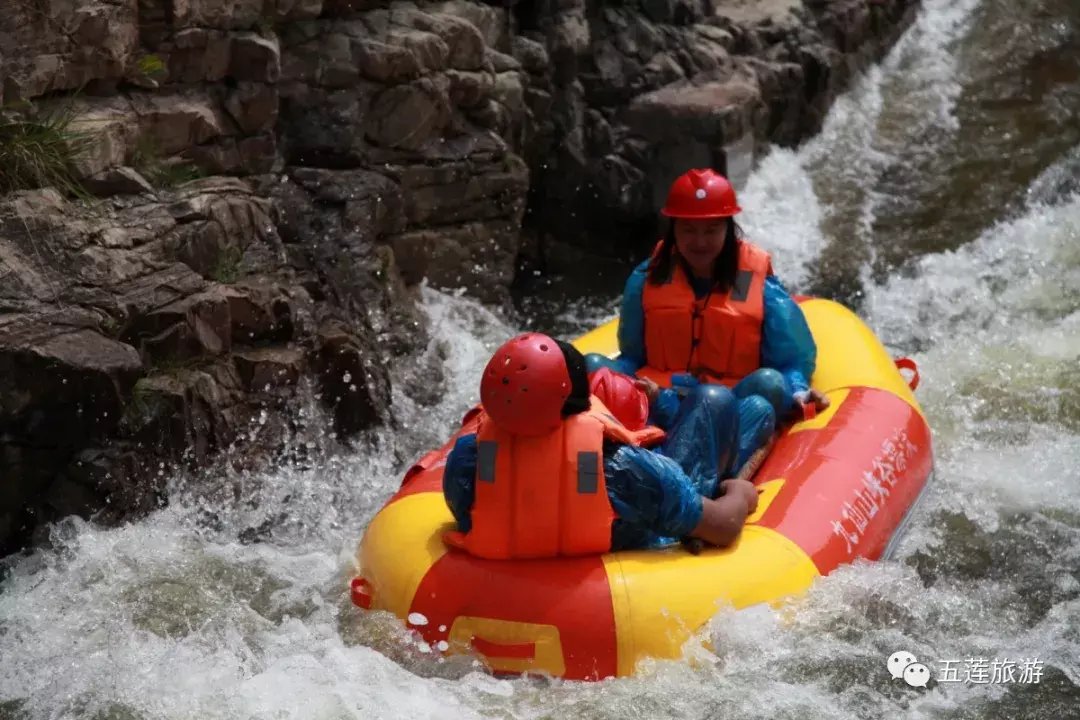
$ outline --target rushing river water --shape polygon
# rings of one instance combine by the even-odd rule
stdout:
[[[406,462],[440,440],[475,397],[477,376],[491,349],[522,326],[457,296],[425,290],[424,304],[436,336],[428,350],[446,362],[448,387],[433,406],[395,389],[397,432],[380,431],[345,456],[324,450],[321,417],[306,410],[311,437],[296,441],[306,459],[272,474],[233,477],[229,498],[206,498],[175,479],[169,507],[136,524],[108,531],[74,520],[55,527],[53,549],[9,562],[0,594],[0,718],[83,718],[125,720],[160,718],[739,718],[1080,718],[1080,121],[1080,4],[1073,0],[928,0],[919,20],[885,61],[836,104],[821,135],[798,151],[775,151],[762,161],[741,196],[748,233],[775,253],[777,270],[792,288],[839,297],[859,309],[896,354],[912,354],[922,366],[921,399],[935,434],[936,477],[892,560],[843,567],[783,610],[722,611],[708,630],[716,651],[697,650],[693,662],[655,662],[638,677],[590,684],[488,678],[468,658],[439,659],[382,615],[359,615],[345,592],[357,537],[394,487]],[[938,676],[945,660],[1038,658],[1039,682],[932,682],[928,689],[911,688],[887,675],[884,661],[894,650],[910,650]],[[545,327],[570,336],[609,316],[616,302],[577,289],[578,298],[545,315]],[[424,381],[399,370],[397,388]]]

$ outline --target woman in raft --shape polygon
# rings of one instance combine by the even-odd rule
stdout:
[[[692,169],[674,181],[661,214],[669,219],[666,235],[656,246],[651,257],[635,268],[624,287],[618,336],[621,357],[614,361],[597,354],[586,356],[590,372],[605,367],[638,377],[654,403],[654,416],[661,426],[679,409],[677,393],[658,393],[659,388],[689,389],[703,383],[728,386],[739,401],[740,432],[737,468],[770,441],[779,423],[789,420],[802,405],[813,405],[818,412],[829,406],[828,398],[808,386],[816,364],[816,346],[802,311],[772,272],[770,254],[746,240],[733,217],[741,211],[729,180],[710,169]]]

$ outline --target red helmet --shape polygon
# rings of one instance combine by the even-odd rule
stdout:
[[[602,367],[590,375],[589,386],[591,394],[596,396],[622,424],[632,431],[643,429],[646,425],[649,412],[649,403],[646,393],[636,386],[633,378],[624,374],[615,372],[606,367]]]
[[[675,180],[670,189],[666,203],[661,212],[665,217],[691,219],[702,219],[730,217],[740,212],[734,189],[728,179],[710,169],[692,169]]]
[[[481,383],[481,402],[486,412],[498,426],[511,433],[531,436],[542,435],[557,429],[562,422],[562,408],[572,391],[570,375],[563,352],[551,337],[537,333],[526,333],[513,338],[497,349],[485,368]]]

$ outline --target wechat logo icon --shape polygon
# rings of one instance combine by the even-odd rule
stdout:
[[[903,679],[909,686],[926,688],[930,678],[929,668],[924,664],[918,662],[916,657],[912,653],[904,651],[896,651],[888,658],[887,667],[890,674],[894,679]]]

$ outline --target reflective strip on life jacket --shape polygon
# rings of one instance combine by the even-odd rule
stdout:
[[[646,363],[637,374],[669,387],[672,374],[689,373],[701,380],[731,386],[760,367],[761,338],[764,315],[764,283],[771,270],[771,261],[768,253],[746,241],[740,241],[737,274],[732,288],[725,294],[710,293],[707,297],[698,299],[680,263],[674,261],[671,281],[658,285],[646,280],[643,293]]]
[[[478,433],[475,498],[471,513],[472,527],[468,533],[447,533],[446,542],[480,557],[492,559],[535,558],[602,553],[610,550],[610,531],[615,515],[608,498],[602,462],[604,438],[621,444],[648,445],[662,441],[665,433],[655,426],[632,432],[616,420],[598,398],[593,397],[589,410],[566,419],[558,430],[541,437],[513,435],[499,429],[487,415],[482,416]]]

